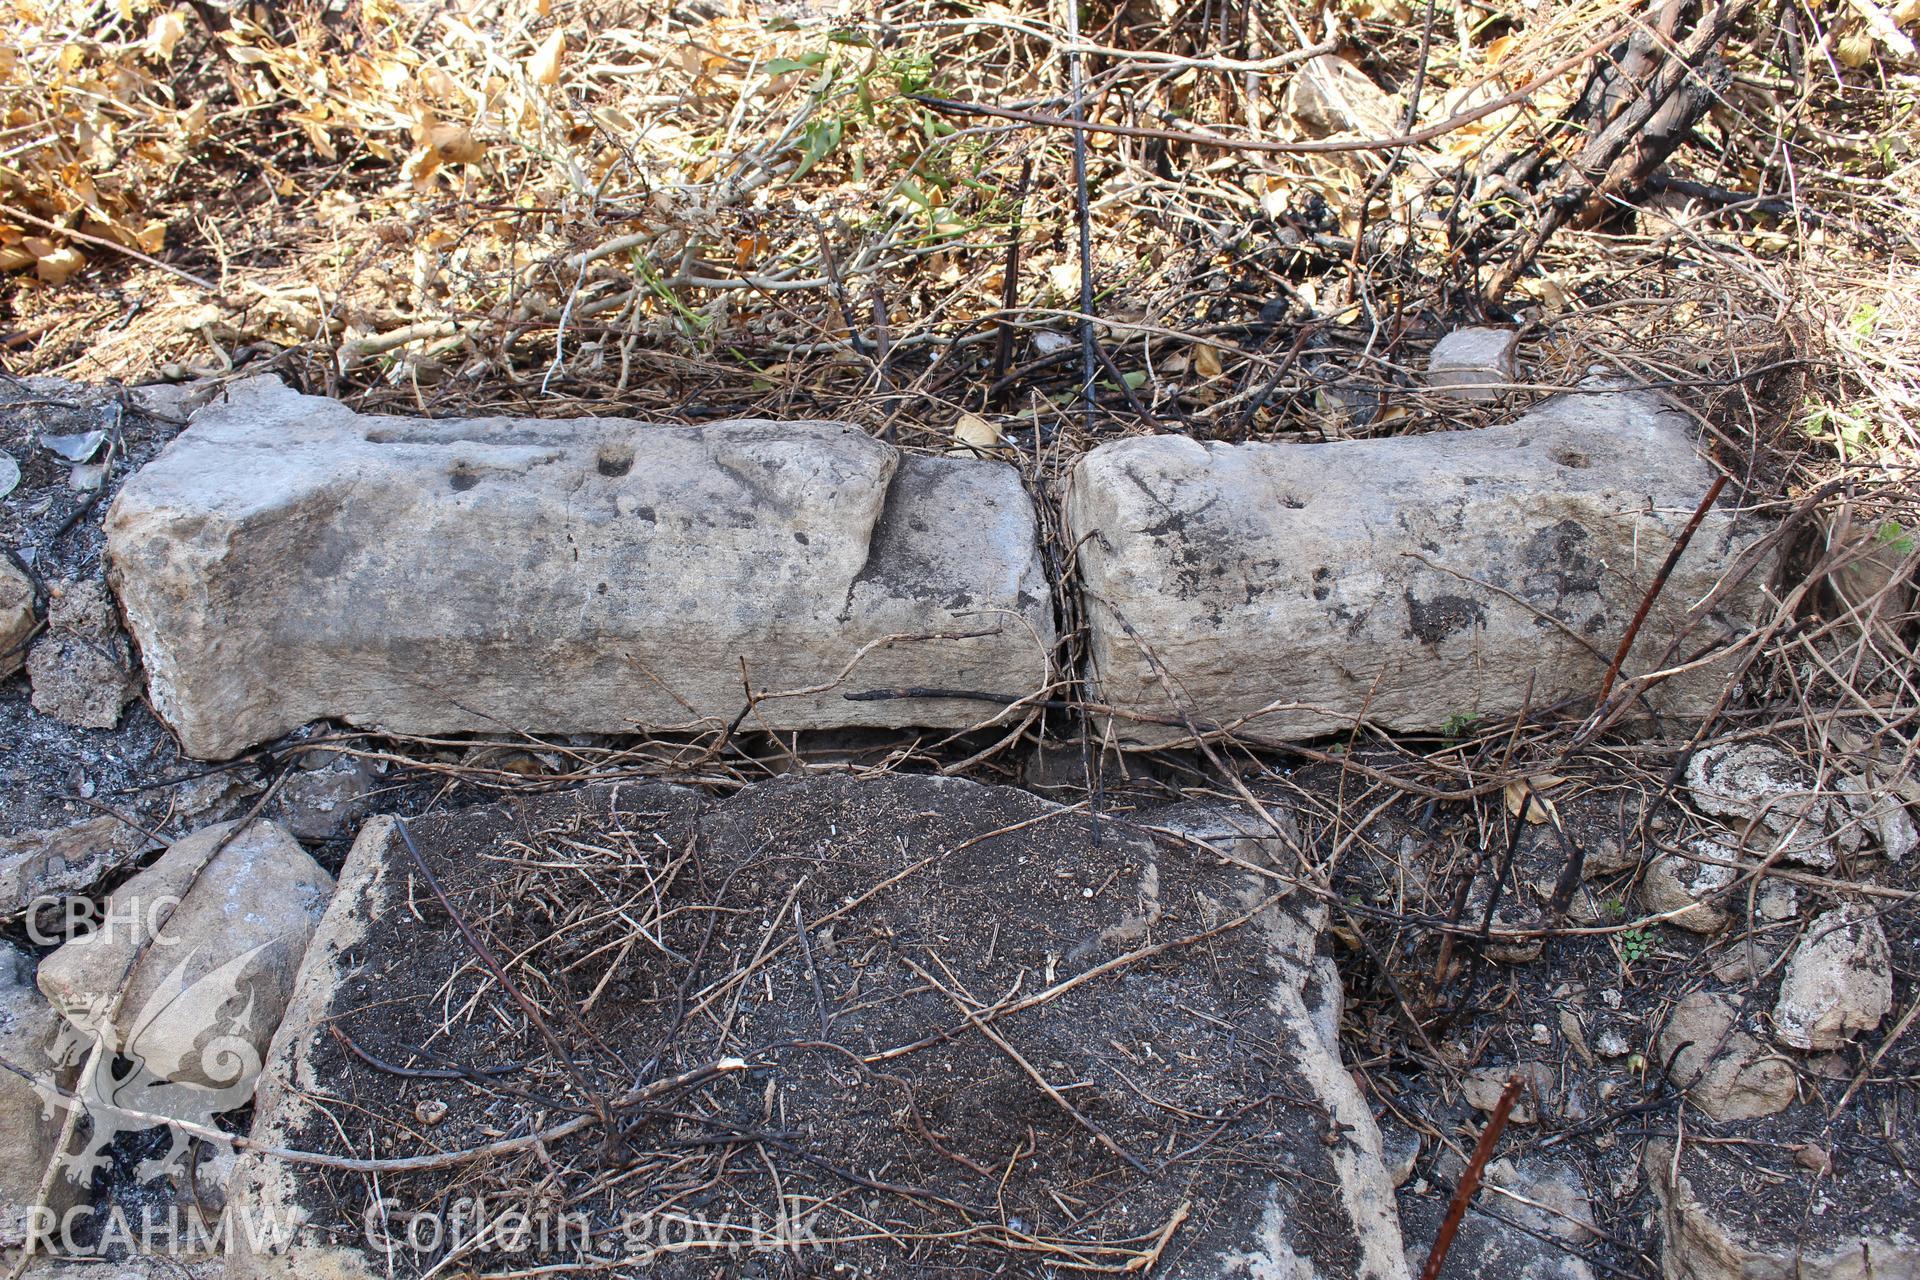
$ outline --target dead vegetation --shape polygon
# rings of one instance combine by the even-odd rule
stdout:
[[[844,417],[914,449],[987,451],[1014,459],[1042,492],[1096,439],[1151,430],[1226,440],[1314,440],[1465,427],[1600,371],[1667,389],[1688,406],[1728,484],[1720,501],[1775,519],[1788,564],[1717,716],[1699,729],[1626,738],[1577,713],[1460,726],[1446,742],[1385,742],[1369,734],[1282,754],[1222,732],[1153,760],[1102,758],[1071,686],[1049,691],[1016,735],[830,746],[741,731],[596,746],[530,741],[359,743],[444,788],[542,789],[592,776],[669,775],[727,789],[805,764],[864,772],[946,768],[1122,807],[1142,794],[1271,791],[1306,764],[1299,802],[1322,817],[1314,884],[1332,899],[1355,1002],[1348,1026],[1382,1106],[1462,1155],[1472,1114],[1446,1111],[1477,1064],[1561,1051],[1560,999],[1494,952],[1541,941],[1586,991],[1613,990],[1645,1022],[1773,927],[1753,917],[1707,946],[1634,909],[1637,871],[1562,895],[1554,883],[1574,851],[1610,841],[1634,856],[1680,847],[1679,762],[1708,737],[1772,742],[1803,760],[1820,789],[1914,777],[1920,350],[1920,78],[1908,4],[1427,4],[1361,0],[1321,13],[1284,2],[948,5],[506,3],[247,6],[13,3],[0,54],[0,256],[5,358],[13,371],[135,381],[273,369],[311,389],[391,412]],[[1912,1111],[1915,890],[1911,865],[1870,894],[1900,942],[1897,1013],[1845,1080],[1807,1082],[1830,1125],[1778,1141],[1858,1155]],[[1521,326],[1532,379],[1490,408],[1434,399],[1411,376],[1449,323],[1476,316]],[[1637,1091],[1561,1124],[1554,1142],[1604,1153],[1607,1134],[1679,1104],[1644,1061]],[[1289,93],[1301,66],[1330,51],[1383,93],[1322,120]],[[1610,1203],[1596,1262],[1627,1274],[1649,1273],[1644,1189],[1628,1180]],[[1535,915],[1493,926],[1532,834],[1548,861]],[[1845,868],[1788,877],[1816,903],[1862,892]],[[1763,860],[1743,856],[1722,898],[1737,911]]]

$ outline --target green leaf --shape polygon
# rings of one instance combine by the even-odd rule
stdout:
[[[800,177],[839,146],[844,134],[844,125],[841,120],[815,121],[807,126],[802,133],[799,149],[801,153],[801,162],[792,176],[796,178]]]
[[[812,69],[819,66],[829,58],[829,51],[821,50],[804,54],[798,59],[782,57],[771,59],[763,66],[767,75],[773,76]]]
[[[891,58],[887,64],[889,73],[895,78],[900,94],[912,94],[922,92],[931,86],[933,74],[931,57],[925,54]]]

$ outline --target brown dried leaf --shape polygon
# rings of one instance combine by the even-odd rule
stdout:
[[[183,15],[178,10],[170,10],[156,15],[150,24],[145,43],[147,53],[165,60],[170,59],[174,49],[187,32]]]
[[[1542,774],[1531,777],[1524,782],[1518,780],[1508,783],[1504,789],[1504,800],[1509,814],[1532,824],[1552,823],[1556,826],[1560,825],[1560,819],[1553,801],[1546,796],[1546,792],[1565,783],[1567,779],[1558,775]],[[1527,794],[1530,785],[1532,796]]]
[[[1851,69],[1861,68],[1873,60],[1875,45],[1872,37],[1865,29],[1857,29],[1848,34],[1841,36],[1836,45],[1836,56],[1841,63]]]
[[[566,46],[564,30],[555,29],[528,60],[526,68],[529,79],[537,85],[552,86],[559,82],[561,65]]]
[[[77,250],[70,247],[59,247],[39,256],[35,264],[37,277],[50,285],[57,286],[63,284],[74,274],[86,265],[86,260]]]
[[[486,144],[473,137],[471,130],[464,124],[444,123],[435,125],[429,131],[427,143],[441,163],[477,164],[486,154]]]
[[[616,106],[607,105],[594,108],[590,113],[591,118],[605,130],[617,137],[629,137],[638,132],[638,126],[628,114]]]
[[[1003,456],[1007,453],[1004,436],[997,425],[975,414],[963,412],[956,421],[952,430],[953,446],[947,452],[953,456],[977,457],[986,456]]]

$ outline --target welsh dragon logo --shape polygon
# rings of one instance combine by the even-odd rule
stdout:
[[[47,1078],[34,1082],[46,1115],[63,1121],[73,1108],[81,1108],[87,1121],[84,1147],[62,1161],[67,1178],[83,1189],[110,1159],[106,1151],[118,1134],[167,1126],[171,1139],[165,1152],[138,1165],[136,1176],[143,1182],[168,1174],[186,1153],[195,1129],[211,1128],[216,1116],[244,1105],[252,1096],[262,1065],[260,1054],[244,1033],[255,997],[249,978],[256,957],[278,943],[268,940],[190,981],[188,975],[195,952],[188,953],[145,1001],[133,1018],[112,1018],[106,998],[84,1009],[71,1007],[51,1054],[59,1075],[76,1066],[81,1072],[71,1093]],[[197,1040],[190,1061],[150,1065],[138,1052],[151,1029],[176,1019],[216,1028],[215,1035]]]

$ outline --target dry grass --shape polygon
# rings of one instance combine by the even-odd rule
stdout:
[[[1289,63],[1331,37],[1421,124],[1434,124],[1560,67],[1525,100],[1415,146],[1332,155],[1276,154],[1096,133],[1089,138],[1089,203],[1099,335],[1131,395],[1105,371],[1099,430],[1153,423],[1212,436],[1282,438],[1449,425],[1406,384],[1433,332],[1471,306],[1478,268],[1461,228],[1527,213],[1512,193],[1472,187],[1493,158],[1539,139],[1563,152],[1577,140],[1553,123],[1582,85],[1581,51],[1640,16],[1634,4],[1550,4],[1525,21],[1475,7],[1424,9],[1376,3],[1322,18],[1284,3],[1095,6],[1076,46],[1053,6],[892,3],[795,23],[829,5],[770,5],[738,15],[618,3],[278,6],[233,14],[123,0],[118,8],[20,4],[6,53],[5,254],[13,275],[7,344],[24,370],[134,379],[273,359],[316,389],[430,412],[507,404],[550,415],[618,405],[638,412],[833,411],[934,444],[963,408],[993,408],[1006,428],[1065,425],[1077,391],[1075,362],[1034,333],[1071,334],[1080,299],[1069,133],[931,109],[909,93],[1064,111],[1073,51],[1080,48],[1093,119],[1240,139],[1289,138]],[[1795,80],[1776,24],[1760,24],[1704,134],[1720,153],[1686,152],[1687,178],[1796,202],[1789,211],[1673,196],[1614,231],[1563,234],[1511,308],[1573,377],[1602,351],[1683,384],[1718,377],[1703,406],[1748,440],[1767,439],[1803,407],[1751,371],[1789,354],[1840,362],[1797,368],[1839,425],[1868,417],[1876,447],[1901,440],[1912,391],[1902,372],[1914,213],[1904,122],[1914,113],[1914,77],[1888,59],[1847,71],[1836,59],[1860,20],[1844,16],[1823,45],[1801,41]],[[1337,380],[1365,380],[1391,400],[1380,419],[1354,421]],[[1000,325],[1015,331],[1010,367],[993,359]],[[1009,294],[1008,246],[1022,246]]]

